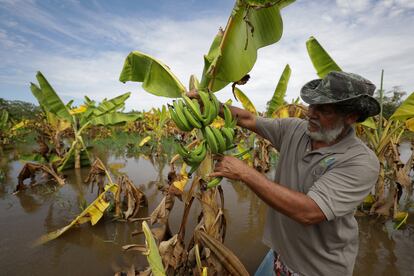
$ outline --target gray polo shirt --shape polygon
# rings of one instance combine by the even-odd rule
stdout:
[[[256,125],[259,134],[270,141],[280,154],[275,176],[275,182],[305,194],[314,200],[326,216],[327,220],[315,225],[305,226],[282,214],[270,208],[268,212],[264,233],[264,241],[267,245],[280,254],[283,262],[291,269],[305,275],[352,275],[355,260],[358,250],[358,226],[354,216],[355,209],[368,194],[376,182],[379,171],[379,162],[375,154],[361,141],[355,136],[355,132],[352,128],[342,140],[331,146],[312,151],[310,138],[306,133],[307,121],[295,118],[279,119],[270,119],[257,117]]]

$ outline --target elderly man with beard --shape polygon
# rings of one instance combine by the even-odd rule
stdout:
[[[331,72],[325,78],[309,81],[301,90],[301,98],[309,105],[307,121],[297,118],[275,119],[257,117],[240,108],[231,107],[232,114],[238,118],[238,125],[257,133],[270,141],[280,154],[275,176],[273,181],[240,160],[231,156],[219,156],[212,176],[220,176],[243,182],[270,207],[267,216],[263,240],[271,249],[258,271],[255,275],[334,275],[352,275],[358,248],[358,226],[354,216],[355,209],[370,192],[377,180],[379,171],[379,162],[375,154],[361,141],[356,137],[353,124],[380,113],[380,106],[372,96],[376,87],[371,82],[358,75],[344,72]],[[271,265],[272,272],[266,271],[266,263]]]

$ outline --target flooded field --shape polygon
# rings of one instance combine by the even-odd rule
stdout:
[[[90,168],[66,171],[66,184],[60,187],[52,183],[45,183],[25,190],[14,195],[13,191],[17,184],[17,176],[24,163],[14,160],[15,152],[4,152],[1,158],[1,167],[6,173],[6,179],[0,185],[0,257],[1,275],[112,275],[118,271],[124,271],[133,264],[139,269],[147,265],[146,259],[138,252],[125,252],[121,246],[128,244],[144,244],[143,235],[130,235],[135,231],[140,229],[140,222],[129,223],[112,221],[106,217],[93,227],[89,223],[70,230],[57,239],[38,247],[32,247],[31,243],[42,235],[67,225],[80,211],[84,207],[96,198],[97,188],[83,182]],[[407,226],[402,230],[393,233],[391,239],[381,223],[371,218],[359,217],[360,233],[360,249],[354,275],[410,275],[414,269],[413,255],[414,245],[414,216],[411,212]],[[225,213],[227,221],[227,231],[225,243],[241,260],[252,275],[268,250],[261,242],[266,206],[248,189],[240,183],[231,183],[223,181],[225,200]],[[140,211],[142,217],[147,217],[163,198],[159,188],[166,183],[166,179],[169,168],[165,158],[150,160],[142,155],[133,156],[119,152],[99,152],[95,152],[107,165],[114,164],[134,182],[147,196],[150,205]],[[171,231],[177,233],[183,210],[183,203],[176,200],[170,219]],[[200,207],[195,204],[191,210],[185,239],[189,241]]]

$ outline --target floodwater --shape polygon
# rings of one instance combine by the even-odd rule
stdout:
[[[93,227],[88,223],[70,230],[57,239],[37,247],[31,247],[32,242],[42,235],[67,225],[80,212],[80,208],[93,201],[97,194],[97,188],[83,182],[89,172],[88,168],[66,171],[66,185],[59,187],[52,183],[44,183],[25,190],[14,195],[13,191],[17,183],[17,176],[23,165],[20,161],[13,161],[15,152],[2,153],[0,160],[0,167],[6,174],[6,179],[0,186],[0,275],[111,275],[119,271],[126,271],[133,263],[138,270],[146,267],[146,259],[138,251],[126,252],[122,250],[122,246],[128,244],[144,244],[143,235],[130,235],[134,231],[140,229],[140,222],[129,223],[112,221],[105,217]],[[354,275],[411,275],[414,270],[414,214],[411,212],[407,227],[393,233],[390,238],[380,222],[370,218],[358,218],[360,227],[360,249],[355,269]],[[227,221],[227,230],[225,243],[238,257],[252,275],[268,250],[261,242],[266,206],[248,189],[240,183],[231,183],[222,181],[225,198],[225,214]],[[163,198],[158,188],[165,183],[169,168],[163,160],[149,160],[143,156],[136,157],[98,152],[105,164],[116,164],[147,196],[149,203],[148,208],[142,208],[140,216],[147,217]],[[176,199],[170,218],[171,233],[177,233],[183,210],[183,203]],[[194,202],[187,224],[186,240],[189,241],[196,218],[200,211],[200,206]]]

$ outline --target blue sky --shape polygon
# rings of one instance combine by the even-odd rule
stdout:
[[[203,66],[203,54],[207,53],[210,44],[220,26],[224,28],[234,2],[229,0],[201,1],[72,1],[0,0],[0,97],[12,100],[21,100],[37,103],[29,88],[30,82],[34,82],[36,71],[42,72],[65,102],[74,99],[76,104],[81,104],[84,94],[95,100],[112,97],[128,91],[134,92],[127,102],[127,109],[147,110],[151,107],[162,105],[172,100],[147,94],[137,83],[121,84],[118,79],[125,58],[131,50],[137,50],[152,55],[167,64],[183,83],[187,85],[190,74],[195,74],[200,77]],[[270,98],[285,64],[289,63],[292,69],[287,96],[288,100],[298,97],[301,86],[306,82],[317,77],[306,53],[305,42],[309,36],[314,35],[344,70],[361,74],[379,86],[381,68],[385,70],[385,90],[397,85],[409,93],[414,92],[414,0],[384,0],[380,1],[358,0],[323,0],[317,1],[299,0],[283,10],[284,35],[278,43],[260,50],[257,62],[251,73],[251,80],[242,89],[252,100],[259,110],[264,110],[266,103]],[[230,87],[226,88],[217,95],[223,100],[231,97]]]

